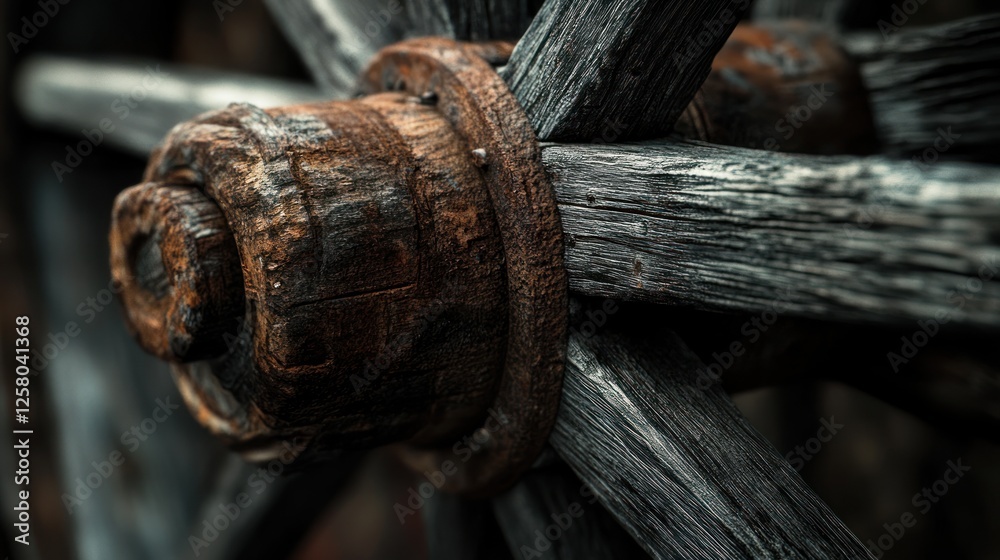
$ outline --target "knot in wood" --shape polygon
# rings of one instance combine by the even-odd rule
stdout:
[[[404,456],[416,469],[439,469],[447,459],[460,467],[445,483],[446,489],[484,495],[510,484],[540,453],[556,416],[565,354],[567,294],[561,231],[554,195],[541,166],[539,148],[530,125],[494,68],[511,52],[507,44],[464,45],[434,38],[398,44],[382,51],[361,78],[365,97],[345,102],[328,102],[265,110],[238,104],[177,126],[150,160],[144,183],[123,192],[116,202],[112,234],[114,276],[123,283],[127,320],[143,348],[172,363],[182,394],[200,422],[253,460],[271,460],[291,444],[301,461],[323,457],[332,451],[408,441]],[[480,446],[474,457],[453,456],[455,443],[475,433]]]

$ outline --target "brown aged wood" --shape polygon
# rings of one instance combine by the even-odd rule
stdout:
[[[562,230],[531,128],[488,61],[503,61],[510,48],[502,43],[468,49],[448,40],[422,40],[387,49],[368,74],[378,78],[376,88],[401,89],[406,81],[421,97],[390,91],[350,102],[332,102],[263,111],[247,105],[232,106],[176,128],[149,164],[145,185],[125,191],[116,203],[114,276],[124,284],[128,318],[145,348],[174,362],[178,385],[201,422],[253,459],[270,459],[290,442],[305,462],[327,451],[406,440],[423,449],[413,460],[438,468],[449,458],[460,467],[447,481],[447,489],[486,493],[512,482],[539,454],[555,416],[565,350],[567,286],[562,259]],[[146,318],[197,295],[199,284],[215,282],[216,268],[240,262],[246,305],[211,323],[244,321],[246,343],[223,348],[216,339],[201,341],[193,328],[179,329],[203,361],[193,362],[160,339],[180,336]],[[233,236],[203,263],[187,258],[186,284],[171,275],[165,283],[143,263],[198,243],[200,229],[174,226],[187,215],[169,206],[179,193],[196,198],[210,223],[228,224]],[[450,444],[465,435],[488,440],[472,459],[459,461]]]
[[[236,319],[244,306],[243,283],[232,234],[215,204],[194,187],[147,183],[132,188],[128,194],[129,204],[116,207],[110,241],[112,270],[136,272],[115,275],[122,289],[122,296],[132,333],[144,348],[163,360],[174,361],[193,361],[219,355],[224,347],[223,335],[236,329]],[[174,297],[165,297],[172,291]]]

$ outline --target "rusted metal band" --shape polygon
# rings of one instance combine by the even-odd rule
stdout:
[[[556,417],[564,368],[568,322],[568,283],[563,262],[563,236],[554,193],[541,164],[540,149],[531,126],[510,90],[488,62],[499,63],[510,48],[507,44],[465,45],[441,38],[423,38],[400,43],[381,50],[364,74],[364,88],[370,92],[399,88],[424,99],[437,98],[437,108],[465,140],[482,167],[500,229],[505,254],[509,305],[509,325],[506,361],[493,411],[505,417],[508,423],[491,431],[484,427],[479,433],[490,433],[484,448],[456,475],[448,479],[447,487],[469,491],[501,487],[515,480],[541,452]],[[449,449],[412,457],[419,471],[440,467],[454,453]]]

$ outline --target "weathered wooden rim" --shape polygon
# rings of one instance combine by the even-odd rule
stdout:
[[[493,67],[507,57],[512,47],[506,43],[463,44],[446,39],[426,38],[403,42],[383,49],[362,75],[361,89],[369,93],[387,90],[403,90],[426,99],[436,99],[438,109],[479,157],[499,225],[506,258],[510,324],[504,370],[492,411],[506,418],[507,424],[491,433],[486,423],[476,433],[490,436],[481,452],[469,459],[468,464],[445,482],[444,489],[475,495],[489,495],[512,484],[536,460],[548,439],[558,411],[566,353],[568,326],[568,278],[563,262],[563,234],[553,189],[541,163],[541,152],[533,129],[514,97]],[[411,450],[406,459],[417,470],[439,469],[444,462],[455,458],[451,448],[443,450]]]

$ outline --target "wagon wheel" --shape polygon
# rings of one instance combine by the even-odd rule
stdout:
[[[534,465],[537,469],[493,503],[503,532],[515,551],[548,525],[545,509],[560,513],[593,496],[648,555],[658,558],[749,557],[869,557],[870,553],[740,414],[716,380],[723,366],[734,387],[745,388],[799,376],[822,355],[821,375],[843,377],[840,367],[859,365],[836,350],[843,344],[862,345],[864,359],[898,340],[894,332],[873,338],[810,324],[737,360],[706,364],[670,329],[627,328],[607,319],[630,301],[758,315],[775,311],[794,317],[903,328],[952,312],[948,298],[954,282],[976,276],[994,255],[999,197],[990,168],[942,163],[925,170],[886,156],[827,158],[745,149],[767,139],[754,134],[753,116],[772,122],[801,92],[773,103],[787,74],[762,80],[769,101],[742,98],[708,72],[736,23],[745,2],[547,2],[533,20],[533,6],[490,6],[484,19],[467,7],[444,2],[408,7],[417,33],[463,40],[508,39],[528,28],[512,53],[503,42],[472,46],[447,40],[412,41],[375,52],[402,37],[395,23],[376,26],[364,48],[346,44],[336,22],[367,13],[354,2],[302,1],[269,4],[327,95],[345,96],[359,75],[363,100],[299,105],[266,112],[249,105],[230,106],[175,129],[154,155],[144,183],[119,198],[112,244],[132,327],[144,348],[175,363],[176,379],[199,420],[252,460],[275,460],[289,447],[297,463],[338,457],[339,450],[409,440],[400,453],[430,480],[461,494],[494,496]],[[902,357],[933,389],[894,380],[906,403],[995,434],[997,416],[988,396],[961,411],[935,399],[938,357],[952,348]],[[795,138],[795,151],[821,152],[876,149],[851,140],[871,137],[876,123],[860,118],[861,130],[839,129],[835,138]],[[847,92],[862,80],[834,46],[821,38],[803,47]],[[1000,317],[1000,288],[980,281],[976,306],[948,319],[972,327],[994,327]],[[392,362],[361,378],[329,364],[333,344],[353,368],[392,347]],[[482,434],[484,454],[448,473],[451,443]],[[469,504],[443,497],[428,503],[428,517],[442,523]],[[207,108],[163,101],[166,126]],[[264,84],[260,92],[296,104],[313,94]],[[584,495],[559,475],[540,485],[563,461],[587,484]],[[662,320],[662,307],[620,311],[644,326]],[[847,379],[889,398],[879,371]],[[675,127],[689,138],[732,144],[735,148],[673,138],[629,145],[621,141],[664,137]],[[579,555],[589,543],[565,539],[553,546],[562,558]],[[320,192],[316,185],[373,184],[369,192]],[[749,41],[802,32],[743,29]],[[703,331],[698,334],[730,356],[743,352]],[[249,345],[226,346],[226,334],[249,333]],[[336,336],[315,327],[317,319],[337,319]],[[867,220],[873,199],[893,210]],[[843,116],[867,115],[867,104],[847,105]],[[300,314],[318,301],[351,303]],[[442,183],[471,186],[461,195],[439,190]],[[450,322],[425,319],[437,303]],[[384,376],[385,385],[342,397]],[[451,281],[475,296],[448,294]],[[390,345],[394,335],[407,341],[402,351]],[[984,357],[977,365],[993,374],[994,364]],[[391,377],[417,371],[405,384]],[[546,440],[559,458],[541,451]]]

